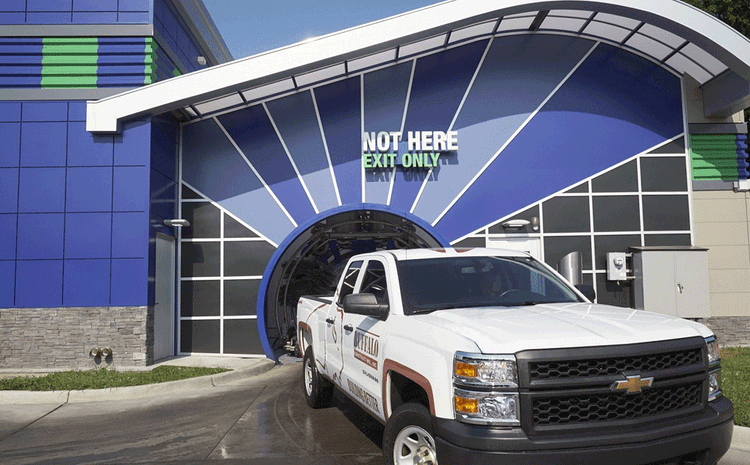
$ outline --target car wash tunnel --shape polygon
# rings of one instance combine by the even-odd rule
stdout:
[[[276,357],[283,353],[294,351],[296,316],[296,307],[299,297],[306,295],[333,295],[341,271],[350,257],[356,254],[380,250],[407,248],[437,247],[442,245],[436,238],[414,222],[395,214],[379,210],[360,208],[332,214],[293,234],[288,244],[275,255],[270,262],[261,285],[260,308],[261,300],[265,301],[265,328],[270,347]]]

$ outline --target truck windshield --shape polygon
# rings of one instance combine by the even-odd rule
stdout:
[[[429,313],[436,310],[488,306],[517,306],[559,302],[582,302],[570,287],[533,259],[524,257],[451,257],[449,258],[398,261],[398,273],[405,314]]]

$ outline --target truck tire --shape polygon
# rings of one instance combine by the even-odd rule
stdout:
[[[317,368],[314,357],[312,346],[306,349],[303,360],[302,380],[303,390],[307,404],[312,408],[318,408],[327,407],[331,405],[333,390],[333,384],[329,381],[321,376]]]
[[[383,439],[383,450],[384,460],[387,465],[403,465],[407,464],[438,465],[435,441],[432,431],[430,415],[426,407],[417,403],[406,403],[398,408],[390,417],[385,427]]]

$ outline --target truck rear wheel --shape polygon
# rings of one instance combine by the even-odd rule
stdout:
[[[303,360],[302,382],[303,386],[303,390],[307,404],[313,408],[320,408],[330,406],[333,392],[333,385],[326,379],[322,377],[318,371],[314,357],[312,346],[309,346],[305,352]]]
[[[423,405],[416,403],[406,403],[398,408],[389,419],[384,429],[383,448],[384,461],[388,465],[404,465],[408,464],[429,465],[438,465],[435,442],[432,432],[431,422],[429,412]]]

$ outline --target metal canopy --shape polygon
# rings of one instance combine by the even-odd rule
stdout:
[[[196,119],[248,105],[325,82],[343,78],[483,38],[512,34],[564,34],[589,38],[618,46],[643,56],[680,75],[687,73],[702,85],[727,81],[724,76],[731,75],[746,83],[750,80],[750,41],[722,22],[700,10],[678,0],[655,2],[647,0],[571,1],[451,0],[393,17],[153,84],[88,104],[87,129],[92,132],[117,132],[120,121],[133,117],[178,110],[188,119]],[[747,100],[747,95],[730,102],[714,103],[713,114],[726,114],[735,102]]]

